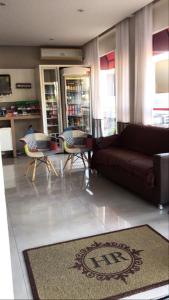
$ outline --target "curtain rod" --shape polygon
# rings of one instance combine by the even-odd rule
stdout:
[[[136,14],[139,10],[137,10],[137,11],[131,14],[132,15],[122,20],[106,30],[97,36],[98,38],[101,37],[114,29],[115,29],[116,26],[123,21],[129,19]],[[153,5],[156,4],[156,3],[162,1],[160,0],[155,0],[151,2]],[[140,11],[142,9],[141,7]]]

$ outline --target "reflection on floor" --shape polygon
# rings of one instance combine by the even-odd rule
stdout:
[[[24,176],[24,172],[28,159],[23,157],[15,159],[4,159],[4,169],[9,225],[13,275],[15,299],[32,299],[29,283],[22,254],[23,250],[33,247],[102,233],[143,224],[149,224],[166,237],[168,237],[169,233],[167,209],[160,211],[150,203],[146,202],[135,195],[105,179],[100,175],[92,174],[88,169],[84,170],[82,165],[78,162],[74,167],[71,173],[67,171],[63,174],[63,169],[64,155],[59,155],[54,158],[54,164],[60,172],[60,176],[57,178],[48,174],[44,166],[40,166],[37,172],[37,177],[35,183],[31,183],[29,179]],[[126,298],[127,299],[154,299],[166,296],[169,292],[169,286],[165,286],[146,292]]]

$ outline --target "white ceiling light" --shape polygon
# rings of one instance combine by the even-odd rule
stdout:
[[[82,13],[84,12],[84,9],[80,8],[76,10],[79,12]]]

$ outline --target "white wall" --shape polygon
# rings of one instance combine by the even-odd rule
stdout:
[[[12,93],[11,95],[1,96],[0,97],[0,102],[11,102],[19,100],[31,100],[36,99],[35,79],[35,70],[33,69],[0,69],[0,74],[9,74],[11,78],[11,83]],[[17,84],[15,83],[30,83],[32,84],[32,88],[30,89],[17,89],[15,85]]]
[[[14,299],[13,293],[12,274],[11,263],[10,256],[9,237],[7,219],[7,215],[5,199],[4,185],[3,174],[2,164],[1,153],[1,149],[0,151],[0,202],[0,235],[1,239],[0,256],[0,299]]]
[[[100,57],[110,52],[115,49],[116,45],[116,41],[115,30],[113,30],[111,31],[99,38],[99,55]]]
[[[164,29],[168,27],[169,27],[169,0],[160,0],[160,1],[155,4],[154,3],[153,18],[153,32],[156,33],[163,30]]]

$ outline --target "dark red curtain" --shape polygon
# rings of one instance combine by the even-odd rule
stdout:
[[[169,28],[167,29],[166,29],[158,33],[153,35],[153,54],[155,55],[159,54],[163,52],[169,51]]]
[[[115,52],[113,51],[105,55],[100,58],[100,69],[103,70],[107,70],[115,68]]]

